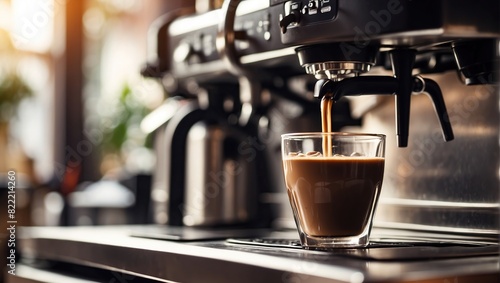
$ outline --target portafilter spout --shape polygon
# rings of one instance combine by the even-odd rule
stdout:
[[[321,79],[315,84],[314,96],[321,99],[326,96],[330,97],[332,100],[337,101],[345,96],[350,96],[386,94],[395,95],[396,105],[396,119],[397,143],[399,147],[406,147],[408,144],[411,97],[412,94],[427,93],[434,104],[435,110],[441,125],[443,136],[445,141],[453,140],[454,136],[451,124],[448,115],[442,93],[437,83],[430,79],[425,79],[419,76],[413,76],[412,73],[416,51],[409,49],[397,49],[389,51],[392,61],[392,65],[394,76],[361,76],[349,78],[341,80]]]

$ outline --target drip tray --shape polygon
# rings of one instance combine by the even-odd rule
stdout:
[[[499,244],[483,243],[450,242],[427,240],[395,239],[385,239],[381,238],[371,240],[369,246],[362,248],[341,248],[327,251],[315,250],[315,252],[322,252],[336,255],[353,257],[362,259],[386,261],[399,260],[422,260],[446,258],[472,257],[476,256],[495,255],[499,254]],[[287,249],[298,249],[303,250],[299,240],[291,239],[259,238],[231,238],[226,240],[227,243],[232,244]]]

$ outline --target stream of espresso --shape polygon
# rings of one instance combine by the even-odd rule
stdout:
[[[321,101],[321,110],[322,132],[325,133],[330,133],[332,130],[331,115],[331,111],[334,100],[327,96],[324,96]],[[323,145],[323,155],[327,157],[332,156],[332,142],[331,137],[327,136],[329,135],[324,135],[322,143]]]

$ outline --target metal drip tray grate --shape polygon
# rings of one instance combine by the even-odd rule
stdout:
[[[335,255],[354,257],[362,259],[391,261],[392,260],[418,260],[427,259],[450,258],[469,257],[491,255],[499,255],[499,244],[487,243],[474,243],[445,241],[398,239],[373,239],[367,247],[361,248],[342,248],[325,251],[314,251],[328,253]],[[303,249],[299,240],[293,239],[257,238],[232,238],[225,241],[230,244],[276,248]]]

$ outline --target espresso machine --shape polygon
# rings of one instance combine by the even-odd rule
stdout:
[[[227,1],[218,9],[177,17],[165,22],[158,31],[157,54],[144,73],[161,79],[167,91],[189,99],[198,105],[219,100],[219,109],[203,106],[226,116],[214,126],[220,127],[221,121],[242,134],[234,146],[229,146],[236,156],[247,160],[245,178],[260,180],[255,185],[219,186],[217,197],[241,192],[246,205],[235,205],[234,200],[226,198],[226,206],[238,206],[246,217],[233,221],[224,221],[222,216],[214,221],[191,222],[192,213],[185,212],[174,221],[156,221],[157,223],[194,226],[246,223],[252,218],[269,217],[263,222],[274,227],[294,227],[283,184],[279,152],[279,137],[285,132],[320,131],[318,100],[326,98],[336,101],[333,111],[334,130],[359,131],[383,133],[388,136],[386,164],[386,176],[374,223],[379,227],[428,231],[450,231],[495,239],[499,232],[499,203],[498,180],[499,158],[498,106],[499,6],[498,1],[486,1],[478,6],[466,1],[442,1],[282,0]],[[167,209],[180,213],[179,204],[188,205],[195,195],[211,195],[205,179],[194,186],[163,183],[153,188],[153,213]],[[186,181],[224,171],[221,167],[209,169],[183,166],[181,170]],[[160,161],[178,165],[190,151],[164,142],[156,145],[173,152],[187,152],[178,158],[161,157]],[[212,151],[206,145],[213,139],[206,135],[198,148],[204,148],[203,156],[216,155],[206,159],[220,159],[224,150]],[[155,193],[164,196],[180,194],[179,202],[155,202]],[[160,179],[177,173],[158,166],[155,178]],[[195,122],[185,130],[197,132]],[[187,132],[181,143],[190,144]]]

